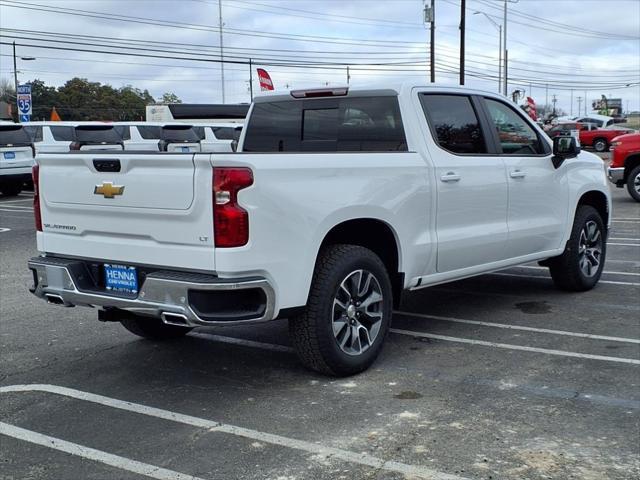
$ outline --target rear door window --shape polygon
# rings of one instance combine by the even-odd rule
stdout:
[[[28,145],[32,143],[31,137],[23,127],[22,125],[0,125],[0,146],[13,145],[17,146],[20,145]]]
[[[463,95],[435,94],[420,94],[420,100],[431,129],[439,146],[450,152],[458,154],[487,154],[486,144],[477,114],[469,96]]]
[[[23,127],[28,134],[29,134],[33,142],[41,142],[43,141],[43,137],[42,126],[36,125],[37,126],[30,125],[26,125]]]
[[[150,140],[160,140],[161,136],[161,126],[148,126],[138,125],[134,128],[137,128],[140,135],[143,139]]]
[[[74,128],[70,126],[51,126],[50,129],[52,135],[55,141],[73,142],[74,138]]]
[[[240,137],[242,131],[242,127],[238,126],[239,127],[212,127],[215,137],[220,140],[234,140],[238,141]]]

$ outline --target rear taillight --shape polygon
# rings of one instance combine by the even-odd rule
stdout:
[[[249,237],[249,219],[248,212],[238,205],[237,196],[239,191],[253,184],[253,172],[248,168],[216,167],[213,173],[213,205],[215,246],[222,248],[239,247],[247,244]]]
[[[33,206],[34,212],[35,224],[37,231],[43,231],[42,226],[41,212],[40,205],[40,196],[39,173],[39,165],[35,164],[32,169],[32,176],[34,191],[34,195]]]
[[[78,142],[71,142],[70,146],[69,147],[70,151],[79,151],[81,147],[81,144]]]

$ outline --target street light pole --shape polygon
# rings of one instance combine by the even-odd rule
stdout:
[[[507,52],[508,52],[507,45],[507,6],[508,0],[504,0],[504,11],[503,28],[504,40],[503,44],[504,50],[504,76],[503,89],[503,93],[506,97],[508,89],[507,85],[508,81],[507,72],[508,67]]]
[[[225,86],[224,63],[224,58],[223,35],[222,7],[222,0],[218,0],[219,14],[219,37],[220,51],[220,55],[221,79],[221,83],[222,103],[225,104]]]

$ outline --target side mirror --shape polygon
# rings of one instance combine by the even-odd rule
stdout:
[[[555,168],[559,168],[566,159],[577,157],[581,150],[574,136],[558,136],[553,138],[553,154],[552,161]]]

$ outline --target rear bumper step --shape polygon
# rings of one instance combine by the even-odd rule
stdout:
[[[34,257],[27,263],[34,275],[34,285],[29,291],[51,304],[67,306],[83,306],[121,309],[133,313],[160,318],[168,324],[192,327],[248,324],[268,321],[274,319],[275,297],[274,291],[267,279],[256,277],[233,279],[221,279],[212,275],[195,274],[159,270],[146,275],[137,295],[115,295],[87,284],[85,265],[83,261],[53,257]]]

